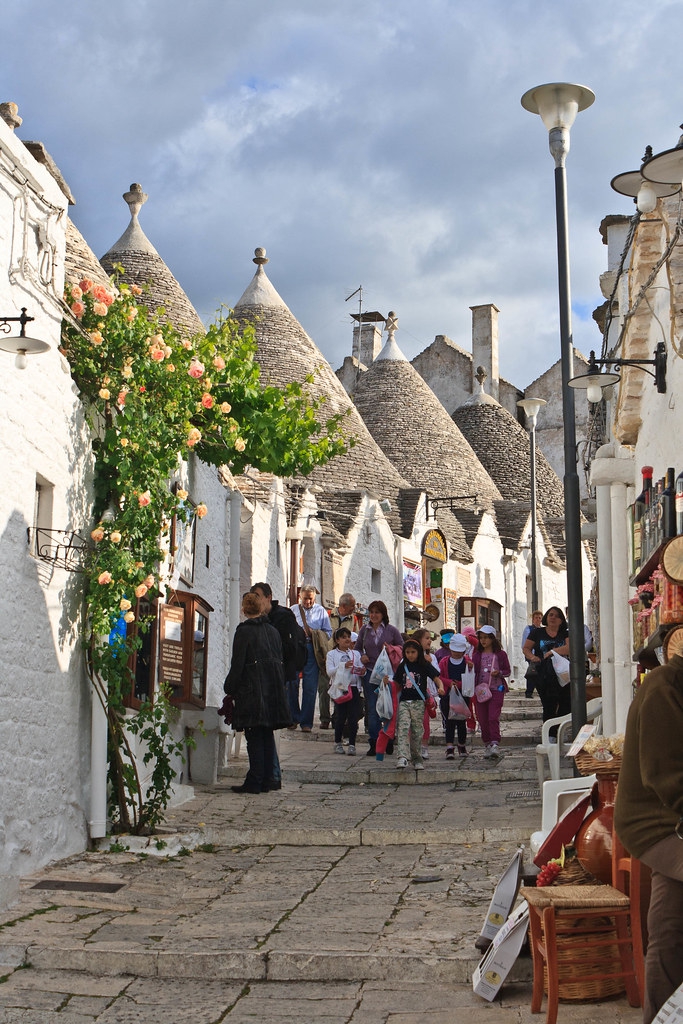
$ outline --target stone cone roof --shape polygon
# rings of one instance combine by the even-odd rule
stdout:
[[[145,289],[139,299],[152,313],[163,307],[165,311],[164,318],[179,330],[191,335],[205,330],[200,318],[186,294],[157,251],[142,230],[138,221],[138,213],[147,198],[140,185],[134,183],[123,197],[129,206],[132,218],[125,232],[100,260],[102,266],[108,274],[112,273],[115,264],[121,264],[125,271],[124,278],[130,284],[135,284]]]
[[[76,283],[84,277],[88,278],[99,284],[109,285],[109,279],[98,259],[76,226],[70,219],[67,219],[66,236],[65,271],[65,282]]]
[[[493,501],[501,498],[500,492],[467,440],[423,379],[404,356],[391,334],[376,360],[360,378],[354,391],[355,404],[372,435],[387,457],[413,486],[421,487],[433,496],[478,495],[481,507],[492,508]]]
[[[516,515],[509,505],[504,513],[505,506],[497,505],[497,515],[509,520],[502,532],[514,534],[518,527],[522,529],[530,510],[530,478],[531,466],[529,434],[511,414],[483,390],[454,412],[453,419],[469,442],[505,501],[519,503]],[[562,482],[537,446],[536,453],[536,483],[539,526],[548,542],[563,556],[562,528],[564,523],[564,499]]]
[[[303,383],[309,375],[314,374],[314,381],[306,387],[313,397],[322,397],[325,401],[318,415],[323,418],[342,412],[347,413],[343,429],[357,442],[346,453],[313,470],[306,480],[328,493],[360,491],[365,490],[375,497],[390,499],[394,510],[386,516],[396,534],[401,531],[399,504],[402,489],[409,488],[409,484],[389,461],[374,440],[333,370],[314,342],[298,322],[269,280],[264,270],[265,250],[257,249],[254,261],[258,268],[249,286],[234,307],[234,315],[240,322],[254,325],[258,349],[257,358],[265,380],[280,386],[294,381]],[[347,519],[344,530],[345,534],[351,524]]]

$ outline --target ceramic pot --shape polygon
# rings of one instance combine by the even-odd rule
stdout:
[[[578,831],[574,842],[577,858],[584,868],[605,884],[612,884],[612,835],[615,799],[618,776],[599,776],[594,788],[594,810],[585,818]]]

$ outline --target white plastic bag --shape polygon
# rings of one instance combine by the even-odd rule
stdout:
[[[468,665],[463,673],[461,681],[461,690],[464,697],[471,697],[474,695],[475,685],[475,670],[473,665]]]
[[[378,716],[381,720],[388,721],[392,719],[394,710],[392,693],[390,684],[382,683],[379,688],[377,699],[376,710]]]
[[[471,713],[470,709],[461,694],[455,686],[452,686],[449,695],[449,707],[448,716],[449,720],[466,721],[470,718]]]
[[[392,679],[393,671],[388,653],[384,647],[379,655],[372,672],[369,683],[371,687],[378,687],[382,682],[385,675]]]
[[[559,683],[562,687],[568,685],[570,681],[570,665],[569,660],[557,653],[555,649],[551,652],[553,667]]]

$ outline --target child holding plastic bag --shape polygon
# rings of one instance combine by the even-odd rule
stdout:
[[[472,669],[472,660],[466,656],[471,647],[466,637],[462,634],[454,634],[450,641],[448,654],[439,661],[439,670],[443,682],[445,693],[440,702],[446,738],[446,759],[454,760],[455,756],[455,737],[457,728],[458,753],[461,758],[467,756],[467,723],[470,713],[471,699],[463,694],[462,685],[463,677],[468,669]],[[457,719],[451,715],[451,697],[455,703],[456,696],[461,698],[467,712],[465,717]]]
[[[403,646],[404,657],[393,676],[398,688],[397,744],[397,768],[408,768],[408,753],[414,768],[419,771],[425,768],[421,754],[421,743],[425,705],[428,696],[427,685],[430,679],[434,681],[439,695],[443,695],[444,688],[438,671],[426,660],[422,646],[419,641],[408,639]]]
[[[353,641],[351,631],[343,626],[335,631],[333,638],[335,646],[326,656],[326,670],[330,680],[330,696],[335,702],[334,726],[335,730],[335,740],[334,753],[345,754],[342,738],[344,727],[348,724],[349,743],[346,752],[350,755],[356,755],[356,741],[358,722],[360,715],[360,691],[362,678],[365,673],[359,652],[351,649]]]

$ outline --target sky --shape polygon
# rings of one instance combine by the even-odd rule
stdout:
[[[610,189],[612,176],[638,167],[647,144],[657,153],[677,145],[683,113],[680,43],[683,33],[683,0],[324,0],[86,0],[21,0],[4,20],[0,100],[14,100],[24,121],[18,137],[43,141],[77,199],[70,214],[99,258],[124,231],[130,218],[121,194],[138,181],[149,196],[139,223],[207,323],[221,304],[234,305],[252,278],[254,248],[264,246],[270,259],[266,272],[280,295],[335,369],[351,351],[352,320],[359,299],[344,300],[361,285],[364,309],[399,314],[397,341],[410,359],[442,334],[471,350],[471,306],[491,302],[499,308],[500,375],[523,388],[559,357],[554,168],[543,123],[519,104],[523,92],[544,82],[577,82],[595,91],[595,104],[579,114],[572,130],[567,169],[574,343],[585,354],[602,343],[591,313],[603,300],[598,282],[608,263],[598,226],[606,214],[633,214],[633,202]]]

